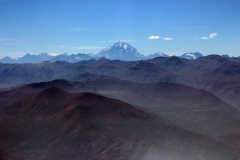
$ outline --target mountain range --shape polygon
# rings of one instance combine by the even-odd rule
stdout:
[[[0,126],[0,154],[5,159],[24,159],[31,157],[34,159],[80,159],[84,160],[91,159],[141,159],[146,160],[150,159],[189,160],[194,159],[199,160],[212,159],[216,160],[235,159],[240,156],[236,146],[230,147],[232,143],[227,142],[227,138],[218,138],[240,126],[239,119],[240,112],[225,104],[216,99],[213,95],[207,100],[209,95],[200,90],[189,88],[180,85],[173,86],[167,83],[151,84],[146,85],[124,81],[112,78],[104,78],[99,80],[80,82],[69,82],[65,80],[56,80],[49,82],[34,83],[6,92],[5,96],[0,99],[2,105],[5,99],[11,102],[0,107]],[[180,109],[178,103],[184,101],[183,97],[188,98],[189,94],[193,98],[198,98],[197,102],[206,101],[194,106],[195,100],[180,105]],[[103,96],[99,94],[119,97],[119,94],[126,95],[121,98],[132,102],[133,105],[116,99]],[[187,94],[180,97],[177,96],[177,92],[186,90]],[[176,121],[188,130],[174,125],[175,120],[170,117],[176,117]],[[139,103],[140,103],[148,108],[136,107]],[[20,97],[16,97],[17,92],[27,93],[25,95],[19,93]],[[202,131],[205,133],[201,134],[190,130]],[[145,90],[149,92],[142,95],[141,90]],[[145,95],[151,96],[143,102]],[[158,100],[160,96],[165,100],[162,102]],[[145,103],[150,100],[154,101],[147,105]],[[206,113],[206,109],[209,110],[208,115],[203,117]],[[154,107],[154,103],[159,105],[159,101],[161,106]],[[187,105],[194,105],[190,110]],[[215,105],[210,99],[215,99]],[[143,101],[134,102],[134,99]],[[120,90],[126,85],[130,86]],[[95,93],[84,92],[87,90]],[[139,90],[133,90],[133,88],[139,88]],[[154,109],[156,114],[152,114]],[[164,118],[159,115],[165,115]]]
[[[87,54],[83,53],[73,54],[70,55],[66,53],[64,54],[56,55],[52,55],[47,53],[43,53],[36,55],[27,54],[22,57],[10,57],[8,56],[0,58],[0,62],[5,63],[40,63],[44,61],[48,61],[52,62],[59,61],[64,61],[72,63],[77,62],[84,60],[97,59],[104,58],[114,60],[123,60],[128,61],[145,60],[152,59],[158,57],[169,57],[169,55],[160,52],[152,54],[146,56],[138,52],[136,48],[133,47],[129,44],[125,42],[118,42],[97,53],[93,54]],[[178,57],[182,58],[191,59],[196,59],[203,56],[201,53],[197,52],[191,52],[187,53],[185,53],[182,55]],[[227,57],[230,58],[228,55],[223,55],[223,57]]]
[[[70,63],[62,61],[50,62],[46,62],[35,64],[10,64],[0,63],[0,88],[5,88],[17,86],[29,83],[47,81],[58,79],[64,79],[74,81],[94,80],[103,76],[110,76],[125,80],[141,83],[149,83],[162,82],[177,83],[197,88],[206,90],[213,93],[218,97],[233,106],[239,109],[240,99],[240,65],[239,61],[215,55],[211,55],[192,60],[176,57],[169,57],[167,58],[161,57],[143,61],[124,61],[103,59],[95,60],[82,61],[75,63]]]
[[[101,51],[101,57],[91,59],[98,54],[90,55],[78,54],[79,61],[74,63],[75,55],[71,56],[72,62],[63,61],[70,56],[66,54],[60,55],[62,60],[37,62],[39,54],[35,56],[36,63],[0,63],[0,159],[58,159],[103,160],[107,159],[120,160],[130,159],[137,160],[156,160],[160,159],[173,160],[240,160],[240,59],[216,55],[203,56],[199,53],[187,53],[180,57],[174,56],[170,57],[162,53],[157,53],[147,59],[143,60],[140,53],[124,42],[120,42]],[[42,53],[42,57],[48,57],[48,53]],[[127,57],[133,60],[118,60]],[[82,56],[86,56],[86,60],[80,60]],[[31,59],[31,55],[25,55]]]

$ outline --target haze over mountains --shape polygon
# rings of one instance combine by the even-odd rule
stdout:
[[[34,159],[147,159],[157,159],[161,158],[171,160],[178,159],[182,160],[187,159],[231,159],[238,157],[238,153],[234,150],[226,145],[216,142],[212,139],[193,132],[187,131],[173,125],[162,118],[143,110],[117,100],[90,93],[81,93],[71,94],[60,89],[56,88],[49,88],[29,96],[23,100],[5,107],[1,109],[0,129],[1,133],[0,139],[1,143],[0,147],[1,155],[7,159],[27,159],[30,157]]]
[[[142,83],[165,82],[178,83],[197,88],[203,89],[211,92],[231,105],[237,108],[240,108],[240,94],[239,96],[240,88],[240,65],[238,59],[228,59],[215,55],[198,58],[195,60],[190,60],[176,57],[158,58],[142,61],[123,61],[102,59],[96,60],[83,61],[76,63],[70,63],[61,61],[53,62],[46,62],[35,64],[0,64],[0,88],[12,87],[15,86],[29,83],[54,80],[55,79],[64,79],[74,81],[81,81],[91,79],[96,79],[102,76],[110,76],[126,80]]]
[[[96,54],[89,55],[85,54],[71,55],[65,54],[53,57],[55,60],[46,60],[40,57],[51,57],[47,54],[33,55],[28,54],[16,63],[0,63],[0,159],[80,159],[85,160],[104,159],[136,159],[155,160],[159,159],[174,160],[240,160],[240,63],[240,59],[216,55],[203,56],[197,52],[184,54],[180,57],[174,56],[170,57],[162,53],[156,53],[147,57],[142,55],[134,48],[123,42],[118,42]]]
[[[27,54],[22,57],[11,57],[7,56],[0,58],[0,62],[5,63],[39,63],[45,61],[55,62],[56,61],[64,61],[74,63],[74,62],[78,62],[84,60],[97,59],[104,58],[114,60],[122,60],[129,61],[142,60],[146,60],[158,57],[169,57],[169,55],[160,52],[151,54],[146,56],[138,52],[136,48],[133,47],[129,44],[125,42],[118,42],[97,53],[87,54],[83,53],[73,54],[70,55],[66,53],[65,54],[55,55],[50,54],[46,53],[43,53],[36,55]],[[196,59],[203,56],[201,53],[197,52],[191,52],[187,53],[182,54],[184,55],[178,56],[181,58],[192,59]],[[224,55],[222,56],[230,58],[229,57],[228,55]]]

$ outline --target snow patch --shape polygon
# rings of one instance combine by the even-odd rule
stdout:
[[[195,55],[194,55],[190,53],[185,54],[188,56],[193,57],[193,59],[196,59]]]
[[[59,55],[60,54],[52,53],[47,54],[50,56],[54,56],[54,57]]]
[[[10,59],[16,60],[20,59],[17,57],[10,57]]]

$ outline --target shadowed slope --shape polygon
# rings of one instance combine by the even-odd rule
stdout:
[[[21,87],[16,88],[11,90],[5,91],[0,92],[0,107],[2,107],[18,101],[34,93],[36,93],[50,87],[56,87],[60,88],[64,90],[71,90],[73,87],[73,85],[69,82],[65,80],[61,79],[51,81],[47,82],[32,83]]]
[[[49,88],[27,98],[21,101],[5,107],[1,108],[0,117],[0,152],[4,158],[23,159],[119,159],[154,159],[183,160],[194,159],[198,160],[202,159],[206,160],[211,159],[221,160],[237,158],[236,152],[227,146],[217,143],[210,139],[195,133],[187,131],[170,124],[163,119],[118,100],[113,99],[90,93],[81,93],[71,94],[60,89],[54,88]]]
[[[134,105],[140,106],[165,118],[175,124],[185,129],[213,137],[227,133],[240,127],[240,114],[238,110],[220,100],[212,94],[206,91],[193,88],[178,84],[166,83],[160,83],[142,84],[119,80],[119,79],[108,77],[104,77],[96,80],[83,82],[71,82],[63,81],[62,85],[58,85],[57,81],[30,84],[24,87],[14,90],[2,93],[3,95],[11,92],[10,96],[2,97],[0,102],[11,104],[13,99],[20,98],[13,94],[23,90],[28,93],[35,93],[48,87],[60,87],[72,92],[94,92],[118,99]],[[27,96],[23,94],[23,96]]]
[[[237,149],[235,150],[240,150],[240,128],[238,129],[237,129],[231,132],[225,134],[216,138],[217,141],[227,144],[233,148]]]

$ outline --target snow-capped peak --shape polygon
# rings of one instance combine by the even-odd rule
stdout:
[[[131,50],[136,51],[136,49],[132,47],[132,46],[125,42],[120,41],[116,43],[111,46],[108,47],[102,50],[100,53],[103,52],[109,52],[113,50],[125,50],[126,52],[126,50],[130,51]]]
[[[120,41],[116,43],[111,47],[125,47],[129,45],[130,44],[128,44],[125,42]]]
[[[136,49],[129,44],[125,42],[120,41],[113,44],[113,45],[106,48],[101,51],[96,55],[94,56],[109,58],[107,59],[112,59],[129,60],[137,60],[144,59],[144,56],[137,51],[137,49]]]
[[[161,52],[156,52],[158,53],[151,54],[147,56],[147,58],[152,59],[152,58],[161,57],[169,57],[169,56]]]
[[[156,55],[160,56],[164,56],[167,55],[161,52],[158,52],[154,54],[156,54]]]
[[[196,59],[203,56],[201,53],[197,52],[188,52],[190,53],[186,53],[179,57],[182,57],[180,58],[192,59]]]

